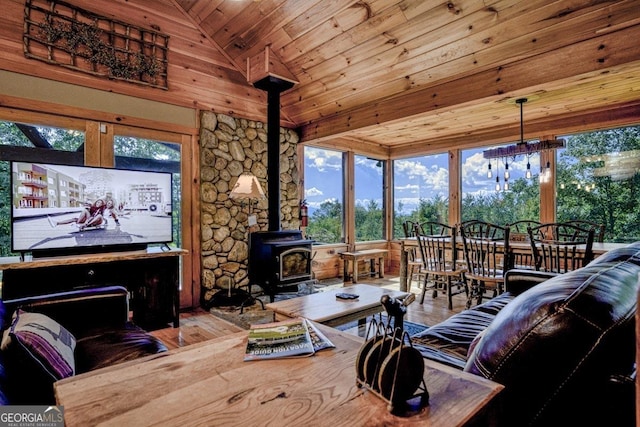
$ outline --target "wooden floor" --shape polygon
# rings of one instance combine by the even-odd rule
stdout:
[[[180,328],[169,328],[153,331],[152,334],[163,341],[170,349],[189,345],[244,330],[239,327],[215,316],[202,309],[197,309],[180,314]],[[426,325],[433,325],[465,309],[466,299],[465,294],[453,295],[453,310],[448,309],[446,296],[439,293],[436,298],[432,298],[432,290],[428,290],[425,297],[424,304],[419,303],[421,289],[414,283],[411,290],[416,294],[416,301],[408,307],[405,320]],[[359,282],[379,286],[390,289],[399,290],[399,277],[386,277],[382,279],[371,279],[359,280]],[[352,332],[357,334],[357,330]]]

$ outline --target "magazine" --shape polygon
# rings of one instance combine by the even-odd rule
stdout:
[[[306,321],[311,338],[315,352],[328,348],[335,348],[335,346],[311,321],[307,320]]]
[[[244,360],[246,361],[293,357],[311,356],[315,351],[306,319],[300,318],[264,324],[257,324],[251,325],[248,336],[248,340]]]

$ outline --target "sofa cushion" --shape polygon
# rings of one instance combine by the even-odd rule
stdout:
[[[412,336],[413,345],[419,350],[424,357],[433,360],[461,369],[465,366],[470,345],[474,340],[493,320],[498,312],[515,297],[510,293],[504,293],[479,305],[463,311],[429,328],[422,332]]]
[[[76,351],[77,372],[81,373],[150,355],[167,351],[167,347],[159,340],[134,324],[128,323],[124,328],[115,330],[98,330],[88,336],[78,339]]]
[[[500,419],[507,425],[580,425],[594,421],[599,414],[609,418],[622,412],[603,409],[609,404],[607,391],[612,376],[630,374],[633,368],[635,347],[634,318],[636,307],[635,297],[640,281],[639,249],[624,249],[578,270],[557,276],[522,293],[497,314],[494,320],[484,332],[469,357],[465,370],[506,385],[500,396],[503,412]],[[599,411],[588,411],[584,408],[599,408]]]

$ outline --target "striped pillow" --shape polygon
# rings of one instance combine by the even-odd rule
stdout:
[[[75,374],[75,365],[74,352],[76,341],[72,334],[54,320],[40,313],[32,313],[18,310],[14,313],[11,327],[4,332],[1,347],[3,351],[14,344],[38,364],[55,380],[65,378]]]

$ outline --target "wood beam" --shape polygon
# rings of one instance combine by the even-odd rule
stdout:
[[[436,85],[328,117],[300,127],[301,141],[322,140],[352,131],[385,123],[391,123],[427,112],[444,111],[454,106],[467,105],[475,105],[499,100],[507,94],[525,91],[532,87],[579,75],[597,72],[606,72],[618,66],[635,62],[640,58],[640,44],[634,42],[640,38],[640,24],[625,29],[600,36],[576,44],[501,66],[457,80]]]

